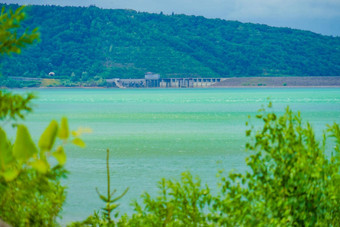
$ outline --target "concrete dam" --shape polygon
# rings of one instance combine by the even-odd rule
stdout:
[[[106,82],[115,86],[119,88],[204,88],[212,86],[216,83],[218,83],[224,80],[224,78],[167,78],[160,78],[159,74],[152,74],[148,73],[150,74],[146,74],[144,79],[119,79],[121,78],[106,79]]]

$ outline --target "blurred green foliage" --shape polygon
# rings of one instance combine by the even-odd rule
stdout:
[[[65,187],[60,184],[60,179],[66,176],[67,171],[63,167],[66,161],[66,155],[64,149],[64,145],[70,142],[77,145],[80,143],[81,139],[77,137],[71,139],[68,127],[67,119],[63,118],[60,124],[54,120],[50,123],[41,136],[37,146],[33,141],[26,126],[21,124],[17,125],[17,133],[14,144],[8,139],[4,130],[0,126],[0,218],[14,226],[53,226],[57,224],[56,219],[62,208],[62,205],[65,199]],[[54,157],[55,161],[50,158]]]
[[[84,142],[79,137],[78,133],[74,132],[71,139],[66,118],[62,118],[61,124],[54,120],[50,123],[41,136],[37,146],[33,141],[29,132],[26,126],[22,124],[14,124],[11,126],[16,127],[16,135],[14,143],[8,137],[4,127],[6,123],[20,119],[24,119],[26,113],[32,111],[32,106],[31,102],[34,97],[33,93],[25,96],[14,94],[4,91],[0,91],[0,206],[0,219],[14,226],[53,226],[57,225],[56,219],[62,207],[65,197],[65,188],[60,183],[60,178],[65,177],[67,172],[63,167],[66,161],[66,156],[63,146],[71,141],[73,144],[83,146]],[[21,27],[21,23],[25,16],[23,11],[24,7],[20,7],[14,11],[2,9],[0,17],[0,54],[20,53],[22,48],[38,39],[38,34],[35,28],[31,33],[26,30],[18,39]],[[52,156],[56,160],[51,160]]]
[[[11,9],[7,10],[5,6],[1,6],[0,23],[0,58],[1,62],[6,61],[3,57],[3,55],[10,55],[13,53],[21,54],[21,48],[23,48],[34,43],[39,40],[39,35],[38,29],[34,29],[31,31],[28,29],[23,29],[21,25],[25,19],[26,15],[24,11],[24,6],[19,7],[15,7],[15,12]],[[19,81],[13,80],[5,76],[0,76],[0,87],[10,87],[8,88],[17,87],[31,87],[37,86],[40,84],[35,81]],[[14,67],[18,69],[18,65],[10,64],[11,65],[4,68],[10,68]]]
[[[177,181],[163,179],[159,185],[159,196],[153,197],[146,193],[141,197],[142,203],[134,202],[134,214],[121,216],[117,226],[338,226],[340,215],[340,177],[339,173],[340,155],[340,130],[339,125],[335,124],[328,126],[327,133],[321,143],[316,140],[311,124],[303,124],[299,113],[295,114],[288,108],[283,116],[278,116],[274,113],[261,109],[256,117],[263,121],[263,128],[258,130],[252,128],[246,132],[251,142],[247,143],[246,148],[251,154],[246,160],[249,170],[244,173],[236,173],[232,172],[226,175],[221,170],[219,184],[220,189],[216,196],[212,194],[207,186],[202,186],[199,179],[194,180],[190,173],[184,173],[181,180]],[[326,150],[326,138],[336,138],[331,144],[334,149],[330,152]]]
[[[57,225],[56,218],[61,210],[65,197],[65,187],[60,184],[60,179],[66,176],[67,171],[63,167],[66,161],[66,155],[63,148],[65,144],[71,142],[77,145],[82,145],[83,143],[77,134],[71,139],[66,118],[62,118],[61,123],[53,120],[45,130],[39,139],[38,146],[34,143],[26,126],[22,124],[14,125],[17,129],[14,144],[8,137],[2,125],[0,125],[0,218],[14,226],[52,226]],[[2,92],[0,94],[0,123],[6,123],[20,118],[24,118],[24,114],[31,111],[31,101],[33,97],[30,93],[25,98],[19,95]],[[51,156],[55,158],[55,161],[51,160]]]
[[[0,126],[0,218],[13,226],[52,226],[57,225],[56,219],[61,211],[63,203],[65,199],[65,187],[60,184],[60,179],[66,176],[67,171],[63,167],[66,161],[66,155],[63,147],[68,143],[72,143],[79,146],[84,146],[84,142],[79,137],[79,132],[69,132],[68,123],[66,118],[62,118],[60,125],[56,120],[52,120],[41,136],[37,146],[33,141],[29,132],[26,126],[22,124],[13,124],[17,131],[14,143],[8,137],[4,129],[2,124]],[[4,123],[15,120],[18,118],[24,118],[24,114],[31,111],[31,101],[34,95],[28,94],[26,98],[16,94],[4,92],[0,92],[0,123]],[[54,157],[55,160],[50,159]]]
[[[340,159],[340,129],[338,123],[328,127],[327,134],[325,134],[321,143],[316,140],[314,132],[310,124],[303,124],[299,113],[295,114],[288,108],[283,116],[278,116],[274,113],[267,113],[265,109],[261,109],[257,117],[263,121],[263,128],[259,130],[249,129],[246,135],[251,138],[251,142],[246,144],[246,148],[252,154],[245,160],[250,169],[243,174],[235,173],[230,173],[228,177],[221,177],[221,193],[213,199],[214,203],[211,219],[220,225],[243,226],[337,226],[340,222],[340,180],[339,175]],[[332,151],[326,150],[326,139],[330,137],[334,137],[336,145]],[[330,145],[335,143],[331,141]]]
[[[6,11],[6,9],[3,5],[0,16],[0,54],[21,53],[21,48],[25,47],[28,45],[32,44],[39,39],[39,34],[37,28],[30,31],[27,29],[22,32],[21,24],[23,20],[24,20],[26,16],[24,12],[24,6],[19,7],[15,11],[11,10]]]
[[[1,121],[14,120],[20,118],[20,119],[24,119],[24,114],[31,111],[32,110],[32,106],[30,102],[35,96],[31,93],[27,94],[24,96],[16,94],[12,94],[8,92],[0,90],[0,119]]]
[[[179,181],[163,179],[159,182],[159,195],[154,198],[150,194],[146,192],[141,196],[142,200],[141,204],[136,201],[133,203],[135,213],[130,216],[126,214],[120,218],[118,225],[123,226],[206,226],[210,223],[207,214],[207,208],[211,202],[212,196],[208,187],[209,186],[202,186],[199,178],[194,179],[189,172],[185,172]]]

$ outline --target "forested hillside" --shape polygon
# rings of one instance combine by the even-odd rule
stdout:
[[[340,76],[340,37],[334,37],[324,36],[310,32],[285,28],[277,28],[269,26],[193,16],[142,13],[131,10],[118,10],[100,9],[94,6],[89,7],[29,6],[26,11],[28,16],[23,26],[30,28],[38,27],[41,34],[41,41],[30,48],[25,49],[21,55],[14,55],[10,58],[1,58],[1,71],[4,76],[47,77],[50,72],[54,72],[56,78],[68,78],[73,81],[85,81],[91,78],[142,78],[147,71],[158,73],[163,77],[216,77],[239,76]],[[9,5],[14,10],[18,5]]]

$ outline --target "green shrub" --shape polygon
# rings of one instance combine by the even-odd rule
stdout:
[[[130,218],[127,214],[123,216],[118,223],[119,226],[207,226],[209,222],[208,217],[205,211],[211,199],[210,189],[206,186],[202,186],[199,178],[193,179],[192,175],[188,172],[183,173],[180,181],[176,181],[163,179],[159,182],[159,194],[156,198],[152,198],[147,192],[141,196],[143,201],[143,203],[134,202],[134,208],[135,212]]]
[[[63,203],[65,199],[65,188],[59,182],[60,178],[64,176],[66,172],[61,166],[57,166],[50,171],[49,174],[41,174],[37,171],[32,169],[22,171],[14,181],[7,182],[2,179],[0,181],[0,218],[13,226],[53,226],[57,225],[56,220],[62,208]]]
[[[250,170],[243,173],[230,173],[227,177],[220,173],[220,192],[212,196],[208,187],[201,187],[200,180],[194,181],[189,173],[185,173],[180,181],[162,180],[159,185],[160,193],[155,198],[146,193],[142,197],[142,204],[135,202],[134,207],[135,212],[130,216],[126,214],[119,219],[118,226],[338,226],[340,215],[339,205],[340,193],[339,161],[340,141],[340,130],[339,125],[335,124],[328,126],[328,132],[321,144],[316,140],[311,124],[303,124],[299,113],[295,114],[287,107],[285,114],[279,117],[273,113],[267,113],[263,108],[256,117],[264,122],[263,129],[257,130],[251,129],[246,132],[247,136],[251,138],[251,142],[246,144],[246,149],[252,154],[245,160]],[[335,145],[330,157],[326,156],[326,137],[335,137]]]
[[[67,119],[63,118],[60,124],[54,120],[50,123],[41,136],[37,146],[32,140],[29,132],[25,125],[13,125],[17,128],[17,132],[14,144],[8,139],[6,133],[0,125],[0,219],[14,226],[52,226],[56,225],[56,218],[61,210],[65,197],[65,187],[61,186],[60,182],[60,178],[65,177],[67,172],[63,167],[66,161],[66,155],[64,151],[64,145],[70,142],[79,146],[84,146],[83,141],[77,137],[79,133],[75,132],[70,136]],[[24,118],[25,113],[31,111],[31,106],[30,102],[33,97],[31,94],[25,97],[8,93],[0,92],[0,122],[6,122],[20,118]],[[53,163],[52,157],[56,160]]]
[[[41,136],[37,146],[32,140],[31,136],[26,126],[22,124],[12,124],[17,130],[16,137],[14,143],[9,140],[3,126],[11,121],[18,119],[24,119],[25,114],[32,110],[31,100],[35,97],[31,94],[23,96],[3,91],[0,91],[0,222],[4,221],[14,226],[52,226],[57,225],[56,220],[65,199],[65,188],[60,185],[60,178],[65,177],[66,171],[63,166],[66,161],[66,155],[63,147],[66,143],[71,142],[79,146],[84,146],[83,141],[77,137],[79,133],[74,132],[72,141],[70,138],[67,119],[64,117],[59,125],[54,119],[49,125]],[[39,35],[36,28],[31,33],[27,30],[20,35],[20,22],[26,17],[23,11],[24,7],[19,7],[15,12],[11,11],[6,12],[4,7],[0,15],[0,55],[5,54],[20,53],[22,47],[32,43],[38,39]],[[54,157],[56,161],[51,161],[51,157]],[[60,145],[55,145],[58,141]]]
[[[288,108],[283,116],[278,117],[273,113],[266,113],[263,108],[257,117],[263,121],[264,125],[261,130],[256,131],[252,129],[247,131],[247,135],[253,139],[251,143],[247,143],[245,148],[253,154],[245,160],[251,170],[243,174],[230,173],[228,178],[223,177],[221,181],[222,185],[221,192],[214,200],[214,211],[211,215],[211,219],[220,225],[243,226],[252,226],[256,225],[267,226],[335,226],[340,223],[339,202],[339,159],[340,131],[338,125],[328,126],[328,136],[336,138],[336,147],[330,158],[326,157],[326,134],[321,144],[316,139],[312,127],[308,122],[304,127],[299,113],[295,114]]]

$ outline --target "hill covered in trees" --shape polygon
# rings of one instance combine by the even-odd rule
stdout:
[[[146,72],[159,73],[163,78],[172,77],[208,77],[251,76],[340,76],[340,37],[324,36],[310,32],[285,28],[277,28],[264,25],[245,23],[215,19],[208,19],[198,16],[151,14],[129,10],[101,9],[93,6],[87,7],[29,6],[26,11],[28,16],[23,25],[28,28],[38,27],[41,34],[41,41],[25,50],[19,55],[1,59],[1,71],[4,76],[37,77],[48,77],[49,72],[54,72],[56,78],[70,79],[72,81],[86,81],[92,78],[143,78]],[[6,8],[17,9],[17,5],[7,5]]]

